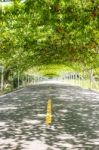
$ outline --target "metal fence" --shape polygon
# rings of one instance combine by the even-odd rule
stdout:
[[[22,73],[18,70],[12,70],[10,71],[11,73],[7,82],[5,80],[5,76],[4,78],[5,74],[6,71],[3,66],[0,66],[0,93],[6,92],[7,90],[9,91],[13,91],[11,90],[17,89],[28,86],[28,85],[32,85],[42,80],[42,76],[38,74],[30,74]]]
[[[79,86],[83,88],[90,89],[92,89],[99,90],[99,82],[97,79],[96,81],[94,77],[91,72],[88,78],[88,75],[87,77],[82,75],[78,73],[65,73],[65,74],[61,76],[61,78],[65,83],[70,85]]]

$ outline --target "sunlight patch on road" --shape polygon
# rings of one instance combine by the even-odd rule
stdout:
[[[17,109],[17,107],[11,106],[6,106],[8,107],[4,107],[0,108],[0,111],[10,110],[8,109],[13,110]]]
[[[75,137],[69,134],[63,134],[56,137],[61,140],[66,139],[75,139]]]
[[[36,140],[34,141],[30,142],[32,141],[24,141],[24,143],[20,146],[22,146],[21,150],[59,150],[59,149],[48,145],[44,142],[40,140]]]
[[[88,144],[94,145],[92,144],[96,145],[99,145],[99,139],[90,139],[89,142],[85,143]]]
[[[6,123],[4,122],[0,122],[0,126],[5,126]]]
[[[38,120],[26,120],[26,119],[22,122],[29,124],[34,124],[32,125],[40,124],[42,122]]]
[[[37,118],[38,117],[42,118],[45,117],[45,114],[37,114]]]
[[[16,141],[13,139],[9,139],[11,138],[7,139],[0,139],[0,148],[1,150],[5,149],[6,145],[8,147],[9,144],[11,150],[16,149],[17,145]]]
[[[65,148],[63,147],[68,148],[74,148],[74,146],[72,144],[68,143],[64,142],[66,143],[59,143],[61,142],[57,143],[57,145],[60,145],[58,146]]]
[[[32,142],[28,141],[25,141],[22,145],[22,150],[28,150],[26,149],[30,150],[34,149],[34,150],[38,149],[36,150],[45,150],[49,147],[47,145],[42,142],[38,140],[36,140]]]
[[[67,113],[69,111],[65,109],[61,110],[58,111],[62,113]]]

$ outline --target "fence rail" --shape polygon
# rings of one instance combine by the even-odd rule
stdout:
[[[81,75],[77,73],[78,74],[74,73],[75,74],[71,73],[68,73],[64,75],[63,76],[62,78],[65,83],[68,84],[76,86],[81,86],[79,87],[90,89],[94,89],[99,91],[99,81],[97,80],[95,80],[94,76],[91,74],[89,78],[88,77],[86,78]]]

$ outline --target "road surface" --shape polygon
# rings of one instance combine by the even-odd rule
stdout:
[[[82,89],[78,87],[69,86],[58,84],[39,84],[41,85],[36,85],[28,87],[19,91],[14,92],[0,97],[0,150],[99,150],[99,93],[87,90]],[[50,126],[46,126],[45,120],[46,116],[47,108],[47,104],[49,97],[52,102],[52,123]]]

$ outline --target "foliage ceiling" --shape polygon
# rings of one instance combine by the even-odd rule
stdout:
[[[2,7],[0,11],[1,12],[0,33],[1,37],[0,38],[0,63],[3,64],[7,68],[19,68],[22,70],[26,70],[34,66],[38,66],[52,64],[64,64],[69,65],[75,62],[83,65],[84,66],[88,66],[94,68],[99,66],[99,0],[25,0],[24,4],[17,0],[13,0],[13,4]]]

